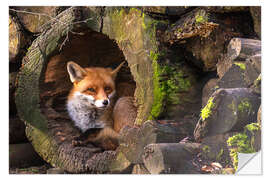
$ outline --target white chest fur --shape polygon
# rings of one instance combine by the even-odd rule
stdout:
[[[67,108],[69,115],[74,123],[76,127],[77,127],[83,132],[91,128],[102,128],[106,125],[103,122],[99,121],[99,117],[103,114],[104,110],[100,109],[97,109],[94,104],[95,102],[93,97],[88,95],[85,95],[79,92],[75,92],[73,96],[68,100],[67,104]]]

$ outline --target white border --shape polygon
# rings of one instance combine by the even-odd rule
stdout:
[[[263,107],[262,111],[263,115],[262,117],[263,125],[263,144],[262,143],[263,151],[263,163],[263,167],[267,167],[269,162],[269,141],[264,141],[268,137],[270,137],[270,132],[269,115],[266,115],[269,107],[267,106],[270,99],[270,91],[268,83],[270,76],[270,69],[269,43],[270,39],[269,34],[269,22],[270,12],[268,0],[200,0],[168,0],[164,1],[160,0],[158,1],[150,0],[152,1],[141,0],[131,1],[117,0],[111,1],[113,0],[78,0],[70,2],[66,0],[59,0],[55,1],[51,0],[41,0],[37,1],[33,0],[12,0],[8,1],[2,1],[0,14],[1,13],[0,19],[1,27],[1,56],[0,67],[1,72],[0,81],[2,85],[0,96],[1,102],[1,122],[2,120],[1,129],[2,141],[5,146],[1,146],[1,153],[0,151],[1,158],[0,169],[1,175],[5,175],[7,179],[16,177],[23,178],[37,178],[36,176],[8,175],[8,101],[8,36],[8,6],[17,5],[31,6],[44,5],[56,5],[54,6],[73,5],[110,6],[148,6],[152,5],[157,6],[177,5],[200,6],[213,6],[217,5],[222,6],[228,5],[233,6],[262,6],[262,49],[263,53],[262,68],[263,79],[262,100]],[[160,176],[154,175],[148,176],[144,175],[140,175],[140,178],[178,178],[208,178],[241,178],[246,179],[253,178],[266,179],[266,176],[270,174],[269,168],[263,168],[263,176],[220,176],[216,177],[215,175],[178,175],[174,176],[170,175],[164,175]],[[87,178],[125,178],[131,179],[138,178],[138,176],[130,175],[128,177],[125,175],[117,176],[95,175]],[[80,177],[86,178],[85,176],[77,175],[64,176],[68,179]],[[48,175],[42,176],[38,176],[38,178],[48,179],[56,176]]]

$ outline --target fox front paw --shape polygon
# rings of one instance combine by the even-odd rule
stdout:
[[[72,141],[72,146],[76,147],[79,146],[86,146],[86,143],[78,137],[75,137]]]

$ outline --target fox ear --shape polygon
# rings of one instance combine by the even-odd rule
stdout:
[[[83,79],[83,78],[86,74],[86,71],[80,66],[74,62],[73,61],[69,61],[67,64],[67,70],[69,74],[70,79],[72,83],[77,82],[78,82]]]
[[[118,67],[111,72],[112,76],[115,78],[118,72],[125,62],[124,60]]]

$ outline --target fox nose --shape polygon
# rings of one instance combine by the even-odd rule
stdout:
[[[107,106],[109,102],[108,100],[103,100],[102,104],[103,102],[103,105]]]

